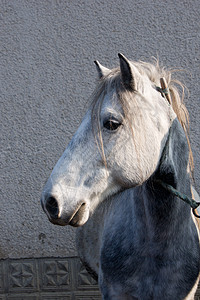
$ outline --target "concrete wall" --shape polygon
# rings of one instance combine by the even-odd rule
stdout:
[[[129,58],[146,60],[158,55],[163,65],[174,67],[180,67],[188,71],[185,75],[185,82],[190,91],[190,96],[187,103],[191,118],[191,137],[196,167],[196,184],[200,188],[200,125],[199,92],[200,26],[199,17],[200,11],[199,0],[188,1],[141,0],[115,0],[111,1],[95,0],[40,1],[26,0],[0,0],[0,48],[1,148],[0,234],[0,258],[14,258],[56,256],[72,256],[76,255],[74,240],[75,229],[68,227],[57,227],[49,223],[40,206],[40,196],[42,188],[53,167],[65,148],[72,135],[76,130],[87,106],[87,102],[95,84],[96,70],[92,60],[97,59],[103,64],[109,67],[117,66],[118,62],[117,52],[122,52]]]

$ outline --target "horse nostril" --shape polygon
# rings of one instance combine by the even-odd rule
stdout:
[[[58,205],[57,201],[54,197],[50,196],[50,197],[46,199],[46,209],[48,212],[51,218],[52,217],[53,219],[57,219],[58,218],[59,208],[58,210]]]

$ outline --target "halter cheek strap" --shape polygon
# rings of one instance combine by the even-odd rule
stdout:
[[[169,93],[169,89],[168,88],[164,89],[163,89],[160,87],[156,86],[156,90],[161,93],[161,94],[163,98]]]

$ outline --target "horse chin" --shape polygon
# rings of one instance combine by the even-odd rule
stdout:
[[[53,219],[55,218],[48,217],[50,222],[55,225],[62,226],[71,225],[69,226],[78,227],[83,226],[87,221],[89,217],[89,207],[87,204],[83,203],[77,208],[77,209],[71,217],[67,216],[64,212],[62,215],[63,216]]]
[[[87,221],[88,219],[86,221],[81,219],[82,220],[76,220],[72,219],[69,224],[70,226],[75,227],[80,227],[84,225]]]
[[[84,203],[83,203],[76,212],[71,219],[69,223],[69,225],[73,226],[74,227],[79,227],[84,225],[87,221],[89,217],[89,210],[88,206]]]

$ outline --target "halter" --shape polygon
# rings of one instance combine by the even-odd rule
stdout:
[[[197,214],[195,210],[196,209],[200,206],[200,202],[196,202],[195,200],[190,198],[186,195],[180,192],[174,188],[170,185],[160,180],[155,180],[155,182],[159,184],[169,192],[174,195],[176,196],[188,204],[189,204],[195,217],[200,218],[200,215]],[[160,92],[162,96],[162,97],[166,98],[166,99],[171,106],[172,102],[168,86],[166,81],[165,78],[160,78],[161,87],[156,86],[156,90]]]
[[[171,106],[172,102],[168,86],[167,85],[166,79],[163,77],[161,78],[160,79],[161,87],[156,86],[156,90],[160,92],[162,96],[162,97],[166,98],[166,99],[169,103]]]

